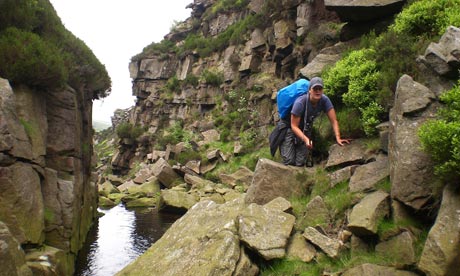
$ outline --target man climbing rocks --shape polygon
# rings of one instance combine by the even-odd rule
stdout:
[[[280,148],[280,153],[284,164],[288,165],[303,166],[306,164],[308,154],[313,148],[312,134],[313,120],[322,112],[326,113],[328,117],[334,132],[336,141],[340,145],[349,144],[350,140],[341,138],[339,126],[336,116],[335,110],[332,103],[328,97],[322,93],[324,85],[322,79],[318,77],[313,77],[310,82],[308,92],[300,96],[296,99],[292,107],[290,118],[290,127],[286,132],[284,139],[281,143]]]

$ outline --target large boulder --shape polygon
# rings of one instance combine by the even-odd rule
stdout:
[[[380,191],[375,191],[362,199],[358,204],[354,206],[351,213],[349,217],[348,229],[354,234],[358,236],[363,236],[376,234],[378,229],[378,224],[383,218],[388,217],[390,210],[389,200],[389,196],[386,192]]]
[[[401,233],[391,238],[376,245],[375,251],[381,255],[391,260],[393,260],[393,264],[398,267],[402,267],[411,266],[416,263],[415,240],[414,235],[409,231],[404,231]]]
[[[240,255],[240,246],[237,234],[237,226],[235,222],[235,217],[244,206],[241,200],[225,205],[219,205],[211,201],[203,201],[197,204],[171,226],[165,234],[157,241],[142,255],[116,275],[199,275],[231,275],[235,269]]]
[[[313,226],[314,227],[318,225],[327,225],[330,220],[330,214],[328,209],[322,197],[320,196],[316,196],[307,203],[304,216],[300,219],[303,225]]]
[[[307,227],[304,232],[303,235],[306,239],[317,246],[329,256],[329,257],[334,258],[338,257],[340,252],[343,248],[342,244],[339,240],[331,238],[323,234],[316,229],[312,227]]]
[[[460,68],[460,29],[454,26],[450,26],[440,39],[438,44],[433,42],[426,48],[424,56],[419,57],[419,60],[436,72],[438,75],[450,77],[458,77],[458,71]]]
[[[263,158],[258,161],[255,170],[251,186],[249,188],[245,199],[247,203],[265,204],[280,196],[288,199],[293,196],[302,196],[306,191],[307,187],[306,178],[303,180],[298,177],[303,173],[307,172],[303,169],[285,165]]]
[[[282,258],[285,256],[287,243],[295,222],[295,218],[294,216],[272,208],[268,209],[265,207],[252,203],[242,211],[238,218],[239,230],[239,234],[241,241],[257,251],[264,259],[269,260],[277,258]]]
[[[224,204],[220,204],[207,200],[200,201],[170,227],[160,240],[151,246],[146,252],[116,275],[181,275],[185,276],[204,275],[227,275],[256,276],[259,268],[246,256],[250,250],[267,259],[284,257],[289,237],[295,220],[293,216],[282,211],[272,204],[268,207],[255,204],[245,205],[243,196],[240,197]]]
[[[376,161],[368,163],[364,165],[357,167],[354,172],[350,179],[349,188],[350,192],[359,192],[366,191],[375,190],[375,185],[389,176],[389,169],[388,156],[382,155],[378,156]]]
[[[43,246],[42,248],[36,249],[28,250],[26,257],[27,264],[32,271],[33,275],[44,275],[49,276],[60,275],[72,275],[74,268],[74,261],[73,256],[68,255],[65,251],[49,246]]]
[[[110,194],[115,193],[119,193],[120,191],[109,181],[105,181],[105,182],[99,185],[98,186],[98,194],[101,196],[107,197]]]
[[[403,75],[399,80],[397,84],[394,107],[390,110],[390,128],[389,147],[390,177],[392,185],[391,190],[391,196],[403,203],[415,209],[421,209],[432,197],[432,192],[429,187],[433,179],[433,164],[429,156],[421,150],[421,145],[418,136],[418,131],[421,125],[429,119],[435,118],[436,110],[438,105],[433,101],[436,97],[434,93],[429,89],[421,84],[416,82],[408,75]]]
[[[292,235],[288,244],[287,253],[287,257],[293,259],[298,259],[304,262],[308,262],[312,261],[316,254],[317,253],[315,247],[310,243],[306,241],[306,240],[301,233],[297,232]]]
[[[219,175],[219,179],[222,183],[232,186],[230,187],[234,187],[238,185],[242,185],[245,187],[249,187],[253,178],[254,174],[251,170],[246,167],[242,166],[238,170],[231,174],[227,174],[223,173]]]
[[[428,275],[458,275],[458,266],[460,263],[460,203],[460,195],[458,187],[458,183],[448,185],[444,189],[441,206],[436,220],[428,235],[418,266],[423,271]]]
[[[176,185],[180,183],[177,182],[183,179],[173,170],[173,169],[165,159],[161,158],[152,166],[152,171],[153,175],[157,177],[161,184],[168,188],[171,188]]]
[[[354,164],[362,164],[366,161],[367,157],[365,141],[361,140],[356,140],[349,144],[350,145],[341,146],[337,144],[332,145],[329,150],[329,156],[325,168],[343,167]]]
[[[186,190],[170,189],[161,190],[160,202],[159,205],[160,209],[178,211],[183,212],[191,208],[195,204],[199,201],[199,196],[193,192],[193,194],[185,191]]]
[[[300,69],[300,73],[305,76],[309,77],[310,79],[314,77],[319,77],[324,69],[335,64],[341,57],[343,52],[349,47],[350,47],[350,43],[340,42],[332,46],[322,49],[313,59],[313,60],[308,63],[304,67]]]

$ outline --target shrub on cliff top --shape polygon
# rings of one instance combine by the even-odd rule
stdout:
[[[7,78],[14,83],[20,83],[25,84],[31,87],[48,88],[58,87],[66,82],[68,78],[68,72],[65,66],[63,58],[58,48],[52,44],[42,39],[37,35],[28,31],[24,31],[11,27],[0,33],[0,64],[9,66],[0,66],[0,74],[3,78]]]
[[[0,28],[2,48],[0,52],[2,59],[0,63],[0,74],[14,83],[20,83],[43,89],[55,88],[66,82],[76,89],[84,87],[86,91],[92,91],[92,98],[106,97],[110,92],[110,78],[105,68],[95,56],[85,43],[66,30],[49,1],[25,0],[0,0]]]

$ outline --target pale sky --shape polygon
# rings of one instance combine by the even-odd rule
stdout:
[[[168,0],[164,1],[144,0],[50,0],[66,28],[85,43],[105,66],[112,81],[112,91],[110,96],[102,100],[94,101],[93,106],[93,120],[106,122],[110,123],[114,111],[118,108],[124,109],[134,105],[134,96],[132,96],[132,84],[128,68],[131,57],[142,52],[143,48],[154,42],[160,42],[166,34],[168,34],[175,21],[183,21],[189,17],[192,9],[186,9],[187,4],[193,3],[193,0]]]

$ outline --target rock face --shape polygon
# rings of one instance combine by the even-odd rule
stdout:
[[[40,188],[40,181],[39,174],[34,170],[32,166],[21,162],[17,162],[12,165],[7,167],[0,167],[0,178],[2,185],[0,189],[2,196],[2,200],[0,204],[1,211],[0,216],[1,221],[5,222],[20,243],[40,243],[45,226],[44,219],[44,207],[42,194]]]
[[[90,171],[92,151],[92,131],[91,120],[92,100],[88,91],[68,88],[57,91],[38,92],[23,86],[12,88],[7,80],[0,79],[0,220],[9,230],[13,238],[21,245],[27,244],[31,247],[52,246],[59,258],[51,260],[46,266],[52,267],[62,275],[69,275],[73,273],[74,259],[85,239],[97,208],[97,192],[95,184],[90,181]],[[33,271],[41,271],[43,266],[40,262],[29,261],[34,266]]]

